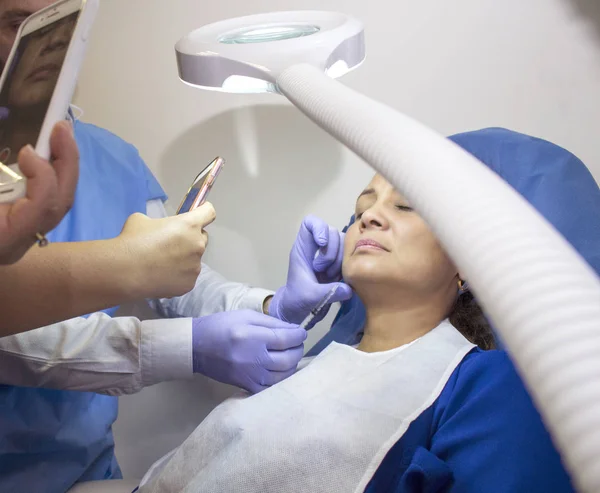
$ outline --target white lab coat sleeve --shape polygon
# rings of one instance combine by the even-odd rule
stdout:
[[[192,291],[180,297],[168,299],[152,300],[148,302],[160,316],[171,318],[178,317],[200,317],[223,311],[250,309],[262,313],[264,300],[274,292],[263,289],[251,287],[241,283],[230,282],[203,263],[201,273]],[[147,203],[147,215],[154,218],[167,217],[163,202],[158,198]]]
[[[191,319],[159,320],[142,321],[133,317],[123,317],[113,318],[103,313],[96,313],[87,318],[76,318],[10,337],[0,338],[0,384],[48,388],[64,390],[90,391],[112,395],[118,395],[135,393],[147,386],[164,381],[191,377],[193,373],[192,362],[192,342]]]

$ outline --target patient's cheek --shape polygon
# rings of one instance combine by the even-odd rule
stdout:
[[[345,254],[344,259],[342,265],[342,275],[344,282],[352,286],[357,279],[362,277],[361,274],[362,269],[360,263],[357,258],[353,258],[350,254]]]
[[[347,283],[350,281],[349,277],[351,277],[348,266],[348,261],[346,256],[345,255],[343,260],[342,267],[342,276],[345,282]]]
[[[376,265],[373,265],[373,259],[366,258],[366,256],[358,257],[360,256],[349,256],[344,259],[342,266],[342,275],[345,282],[354,288],[356,284],[361,284],[361,282],[367,281],[378,277],[378,272],[379,270]]]
[[[342,266],[342,274],[345,280],[349,264],[352,251],[352,246],[357,241],[354,239],[353,228],[351,227],[346,233],[344,239],[344,252]]]

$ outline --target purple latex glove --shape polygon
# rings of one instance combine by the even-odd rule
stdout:
[[[278,290],[271,301],[268,312],[273,316],[291,323],[300,324],[328,293],[335,286],[337,290],[330,303],[348,300],[352,295],[352,289],[344,283],[340,282],[343,254],[344,236],[336,229],[329,226],[322,220],[313,216],[307,216],[303,221],[290,255],[288,274],[286,285]],[[316,317],[311,326],[323,318],[329,310],[329,305]]]
[[[307,335],[305,330],[272,317],[248,310],[219,313],[193,320],[192,332],[193,354],[193,372],[205,375],[218,381],[240,387],[255,394],[291,376],[296,370],[297,366],[303,355],[303,343]]]

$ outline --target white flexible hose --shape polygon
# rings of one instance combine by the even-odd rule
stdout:
[[[475,158],[453,143],[419,123],[332,80],[311,65],[296,65],[283,72],[277,80],[280,91],[312,120],[368,162],[403,194],[429,224],[470,285],[502,336],[548,427],[580,491],[594,493],[600,492],[600,281],[594,272],[562,237],[514,190]]]

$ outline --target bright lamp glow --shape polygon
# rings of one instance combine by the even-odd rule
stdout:
[[[255,93],[278,93],[276,85],[270,82],[255,78],[238,75],[232,75],[224,81],[221,89],[225,92],[234,93],[248,93],[246,94]]]
[[[239,44],[260,43],[278,41],[312,35],[320,31],[319,26],[307,25],[281,25],[279,26],[252,27],[224,35],[219,38],[219,43],[230,44]]]

